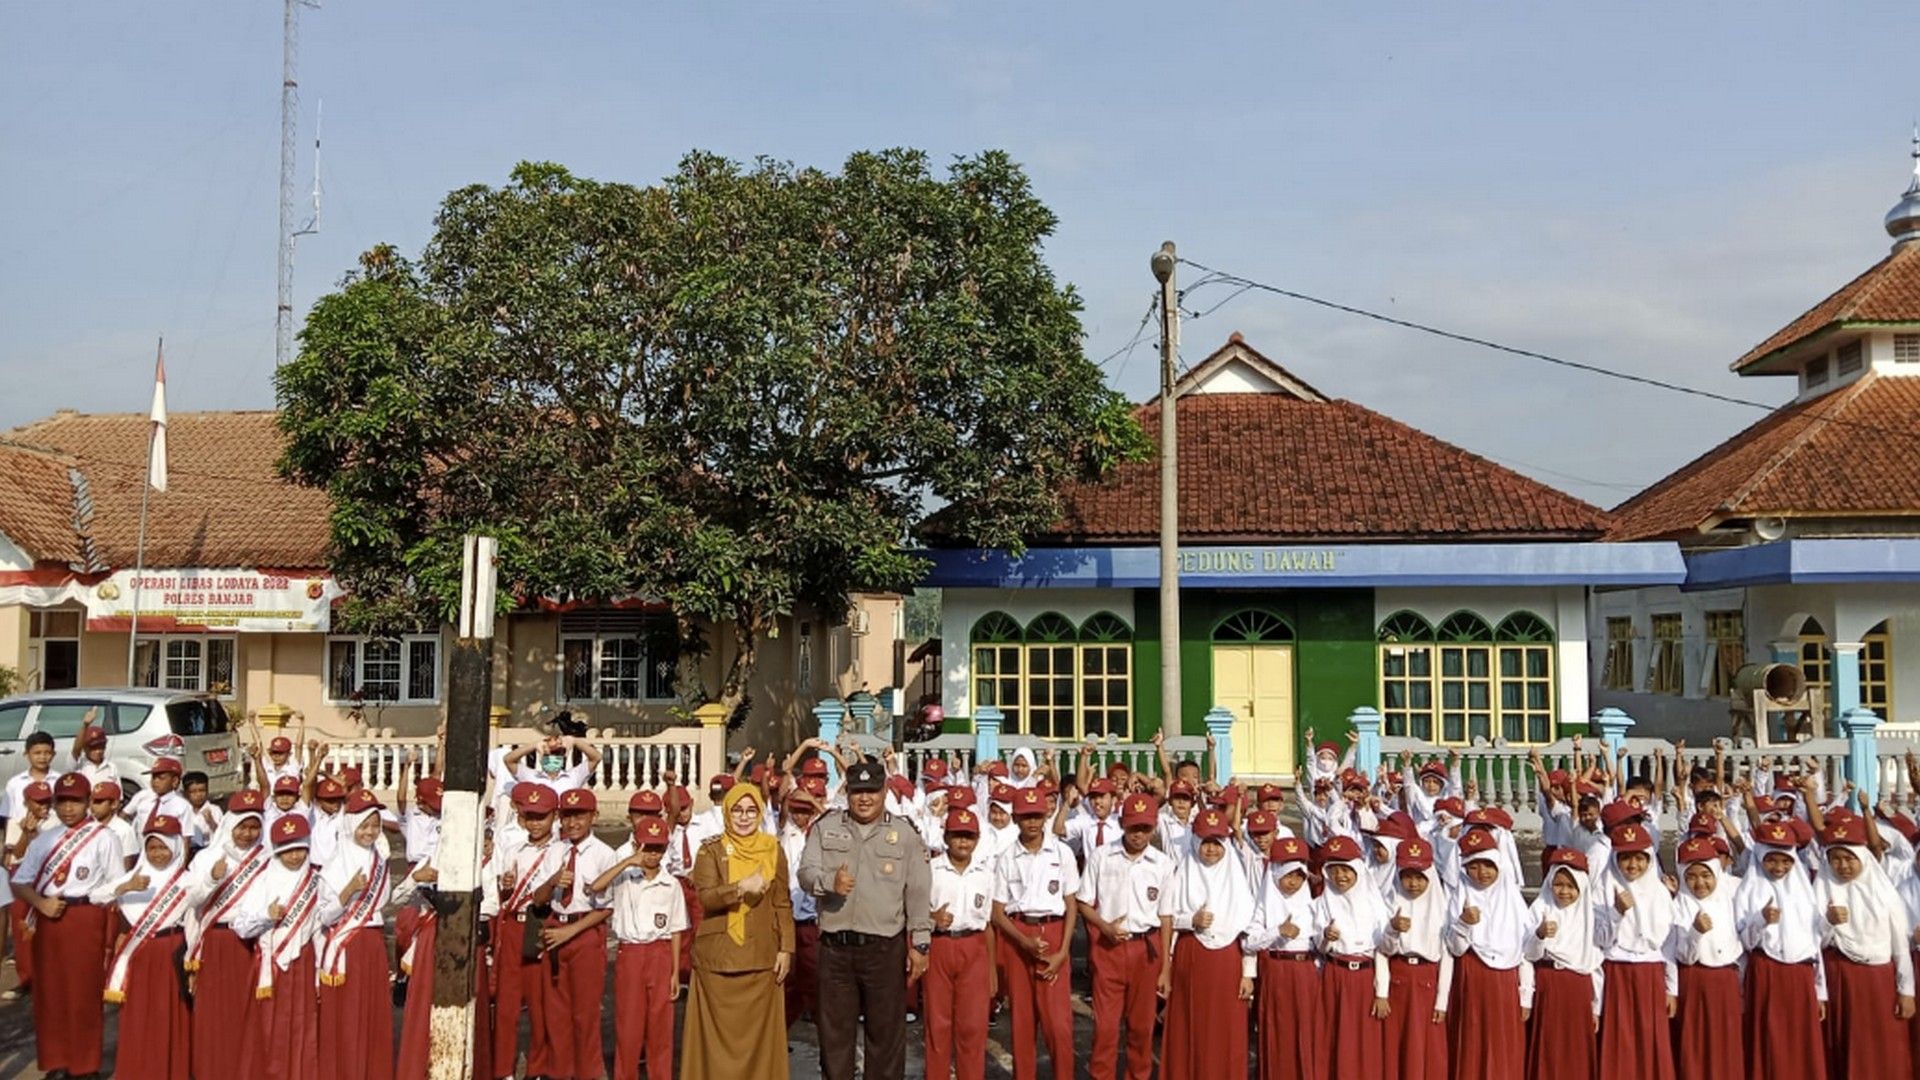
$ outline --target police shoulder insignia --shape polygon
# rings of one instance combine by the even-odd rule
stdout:
[[[897,829],[889,830],[886,836],[886,842],[890,844],[897,844],[899,835]]]

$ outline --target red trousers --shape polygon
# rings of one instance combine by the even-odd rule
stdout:
[[[1258,1080],[1316,1080],[1322,1074],[1323,1034],[1319,1025],[1321,991],[1320,976],[1311,953],[1281,953],[1264,952],[1258,960],[1256,988],[1257,1026],[1259,1037]]]
[[[31,909],[25,900],[16,898],[9,905],[7,911],[13,952],[20,990],[30,989],[32,976],[32,952],[26,930],[26,918]]]
[[[183,946],[183,935],[177,928],[148,940],[135,951],[129,961],[125,1001],[120,1005],[115,1077],[127,1080],[187,1080],[191,1064],[190,1043],[191,1024],[175,955]]]
[[[37,977],[32,998],[38,1064],[41,1071],[65,1070],[79,1075],[99,1071],[103,1048],[105,969],[102,959],[110,910],[104,907],[70,902],[60,918],[52,920],[37,916],[30,947]]]
[[[1761,951],[1749,952],[1743,1026],[1747,1071],[1750,1080],[1827,1080],[1826,1059],[1817,1024],[1819,1011],[1813,962],[1790,964],[1774,960]]]
[[[984,932],[961,937],[935,935],[931,941],[927,973],[922,981],[924,997],[925,1075],[943,1080],[953,1074],[961,1080],[981,1080],[984,1076],[990,1002],[984,980],[988,958]]]
[[[1153,1041],[1157,1001],[1156,989],[1160,968],[1158,931],[1136,936],[1125,942],[1112,945],[1100,931],[1089,929],[1094,1029],[1090,1073],[1096,1080],[1117,1077],[1122,1024],[1125,1028],[1127,1076],[1131,1080],[1148,1080],[1153,1067]]]
[[[671,937],[647,943],[620,943],[615,960],[614,990],[616,1041],[614,1076],[617,1080],[635,1080],[643,1056],[646,1062],[649,1080],[669,1080],[673,1079],[674,1011],[673,990],[679,979]]]
[[[1012,1036],[1015,1080],[1035,1080],[1038,1066],[1036,1028],[1046,1043],[1055,1080],[1071,1080],[1074,1074],[1074,1051],[1069,969],[1064,963],[1051,981],[1040,978],[1041,961],[1004,936],[999,945],[1005,972]],[[1043,937],[1048,953],[1058,952],[1063,946],[1065,926],[1063,918],[1047,922],[1031,922],[1015,914],[1011,919],[1024,937]]]
[[[414,936],[415,956],[408,981],[395,1074],[398,1080],[426,1080],[431,1065],[431,1025],[435,978],[434,954],[438,925],[437,919],[417,920]],[[474,1067],[471,1073],[477,1080],[494,1080],[491,1061],[490,995],[488,966],[484,961],[473,974],[475,984],[473,1050]]]
[[[1534,966],[1535,990],[1531,1017],[1527,1026],[1526,1061],[1528,1076],[1551,1077],[1555,1080],[1597,1080],[1597,1046],[1594,1028],[1594,986],[1591,974],[1556,968],[1545,961]]]
[[[546,965],[544,958],[528,962],[522,960],[522,938],[526,925],[512,917],[502,916],[493,921],[493,953],[495,974],[493,1060],[498,1075],[510,1075],[518,1058],[518,1031],[522,1010],[526,1011],[530,1019],[526,1075],[550,1074],[552,1065],[545,1014],[545,997],[543,993]]]
[[[817,1000],[819,931],[817,921],[795,924],[795,951],[792,962],[792,969],[784,985],[786,1023],[789,1028],[804,1014],[812,1016],[816,1011]],[[689,930],[686,941],[691,943],[692,935]]]
[[[251,1028],[250,1014],[255,1002],[256,960],[253,944],[240,938],[225,924],[207,928],[203,936],[199,970],[193,976],[192,1040],[192,1072],[203,1080],[215,1080],[230,1073],[236,1063],[234,1033]]]
[[[1601,1077],[1637,1076],[1652,1080],[1674,1080],[1674,1072],[1664,964],[1609,961],[1604,965],[1605,983],[1598,1060]]]
[[[1447,1034],[1445,1022],[1434,1023],[1440,965],[1422,958],[1416,963],[1404,956],[1389,957],[1389,1015],[1384,1022],[1385,1032],[1384,1048],[1385,1080],[1447,1080]]]
[[[1322,993],[1319,1021],[1325,1034],[1323,1076],[1369,1078],[1381,1075],[1384,1071],[1385,1029],[1383,1021],[1373,1017],[1371,1010],[1374,999],[1374,975],[1372,962],[1369,956],[1355,970],[1348,961],[1328,958],[1322,971]]]
[[[393,936],[395,957],[403,957],[419,930],[422,920],[422,913],[419,907],[409,904],[395,912],[393,918],[394,932]],[[399,973],[404,977],[410,977],[409,973],[403,970]]]
[[[1675,1058],[1677,1075],[1683,1080],[1744,1080],[1743,1041],[1741,1026],[1741,982],[1739,969],[1732,965],[1720,967],[1681,965],[1678,970],[1678,1012],[1675,1024]]]
[[[1501,969],[1491,968],[1472,949],[1455,959],[1451,1005],[1448,1013],[1450,1057],[1453,1077],[1486,1080],[1519,1080],[1524,1074],[1526,1048],[1519,995],[1519,968]],[[1586,1029],[1591,1031],[1591,1016],[1589,1012]]]
[[[1864,965],[1847,959],[1837,949],[1829,948],[1824,953],[1829,997],[1825,1027],[1826,1054],[1829,1076],[1853,1078],[1906,1078],[1911,1076],[1912,1066],[1904,1024],[1894,1013],[1897,1001],[1894,964]]]
[[[542,988],[552,1065],[542,1072],[558,1080],[596,1080],[603,1068],[601,1027],[602,1001],[607,969],[606,928],[604,922],[577,934],[549,956],[543,967],[545,977]]]
[[[319,1066],[318,1014],[314,948],[310,945],[283,971],[276,972],[271,996],[257,1001],[249,1013],[247,1028],[241,1042],[241,1071],[222,1075],[261,1080],[318,1080],[322,1076]]]
[[[1181,933],[1176,941],[1161,1057],[1162,1080],[1216,1080],[1221,1077],[1245,1077],[1248,1059],[1246,1004],[1238,998],[1243,954],[1237,942],[1218,949],[1207,948],[1191,933]]]
[[[330,1080],[392,1080],[394,1060],[391,975],[385,939],[379,926],[354,929],[344,946],[344,982],[337,986],[321,985],[317,992],[321,1073]]]

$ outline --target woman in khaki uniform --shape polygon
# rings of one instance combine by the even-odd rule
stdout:
[[[694,939],[692,985],[684,1024],[681,1080],[784,1080],[789,1075],[782,985],[790,969],[795,937],[785,856],[776,838],[762,831],[763,796],[755,784],[737,784],[722,799],[727,831],[701,844],[691,878],[703,915]]]

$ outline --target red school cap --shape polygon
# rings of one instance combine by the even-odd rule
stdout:
[[[1357,843],[1350,837],[1340,835],[1332,838],[1315,853],[1321,863],[1356,861],[1362,859],[1362,853]]]
[[[940,758],[931,758],[922,763],[920,773],[923,781],[944,781],[948,774],[948,767],[946,761]]]
[[[157,758],[148,771],[149,775],[180,775],[183,770],[180,760],[170,757],[163,756]]]
[[[949,809],[973,809],[978,802],[973,787],[962,785],[953,785],[946,788]],[[822,784],[820,794],[824,796],[824,784]]]
[[[257,789],[245,789],[230,795],[226,805],[226,813],[230,814],[261,813],[265,810],[266,799],[265,794]]]
[[[314,795],[316,799],[344,799],[346,795],[346,789],[339,780],[331,776],[323,776],[314,783]]]
[[[180,820],[174,816],[162,814],[156,814],[149,817],[140,832],[144,836],[158,835],[165,837],[178,837],[182,835],[182,829]]]
[[[1422,840],[1414,839],[1401,844],[1395,854],[1395,862],[1398,869],[1402,870],[1425,871],[1433,866],[1433,856],[1431,846]]]
[[[445,789],[443,781],[436,777],[429,776],[421,779],[415,785],[416,802],[425,809],[437,812],[441,808]]]
[[[93,785],[91,791],[91,797],[93,801],[112,801],[117,803],[121,800],[123,793],[119,784],[107,781],[103,781]]]
[[[1297,862],[1309,862],[1312,854],[1307,844],[1298,837],[1283,837],[1274,839],[1267,851],[1270,863]]]
[[[83,746],[88,749],[97,748],[104,748],[108,742],[108,737],[105,729],[89,726],[83,734]]]
[[[51,791],[51,797],[56,800],[73,800],[90,801],[92,787],[84,774],[73,772],[60,775],[54,782]]]
[[[1644,827],[1636,823],[1628,823],[1608,831],[1608,838],[1615,854],[1649,852],[1653,845],[1652,834]]]
[[[1277,819],[1273,814],[1263,811],[1257,811],[1245,816],[1245,826],[1247,833],[1251,836],[1268,834],[1275,831],[1278,823]]]
[[[1014,817],[1031,816],[1044,816],[1047,812],[1046,797],[1036,788],[1030,787],[1014,790],[1012,801],[1012,813]]]
[[[369,789],[362,788],[355,791],[349,796],[345,810],[350,814],[358,815],[373,810],[381,809],[382,805]]]
[[[51,802],[54,797],[54,788],[45,781],[33,781],[24,786],[23,796],[28,802],[43,803]]]
[[[537,782],[523,782],[515,785],[512,794],[513,807],[518,811],[535,815],[543,815],[555,812],[559,802],[553,789]]]
[[[798,771],[802,777],[813,776],[827,777],[829,771],[827,763],[824,759],[818,756],[809,756],[800,763]]]
[[[277,819],[272,828],[272,841],[274,849],[278,851],[298,847],[307,847],[310,840],[311,826],[304,814],[289,814]]]
[[[573,788],[562,794],[559,799],[559,811],[564,814],[571,813],[597,813],[597,797],[592,791],[584,788]]]
[[[1458,848],[1463,856],[1489,855],[1498,849],[1498,841],[1490,832],[1479,830],[1463,833],[1459,841]]]
[[[655,816],[643,821],[635,830],[635,840],[638,846],[645,848],[665,848],[669,841],[669,830],[662,817]]]
[[[1865,819],[1854,814],[1844,817],[1830,816],[1824,829],[1819,836],[1823,848],[1844,845],[1867,845],[1868,837]]]
[[[1691,863],[1708,862],[1716,860],[1719,854],[1710,838],[1702,836],[1693,836],[1682,842],[1676,850],[1676,861],[1683,866]]]
[[[1257,792],[1256,801],[1262,803],[1273,800],[1285,800],[1285,791],[1279,785],[1271,783],[1261,784]]]
[[[628,813],[652,816],[659,816],[664,814],[664,805],[659,794],[649,790],[641,790],[630,797],[628,804]]]
[[[1572,847],[1557,847],[1548,853],[1544,861],[1546,870],[1564,866],[1584,873],[1588,871],[1589,865],[1584,853]]]
[[[297,796],[301,792],[302,782],[297,776],[289,775],[283,775],[275,780],[273,787],[273,794],[292,794]]]
[[[1121,824],[1123,829],[1145,826],[1152,827],[1157,825],[1158,817],[1158,806],[1151,796],[1143,794],[1128,796],[1123,805],[1121,815]]]
[[[978,836],[980,831],[978,817],[969,810],[959,809],[948,812],[944,824],[944,834]]]
[[[290,739],[284,736],[277,736],[270,741],[268,749],[270,753],[291,753],[293,745]]]
[[[1200,814],[1193,826],[1193,834],[1199,838],[1221,840],[1229,836],[1231,830],[1227,816],[1220,811],[1211,809]]]

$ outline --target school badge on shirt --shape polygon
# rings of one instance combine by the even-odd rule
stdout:
[[[668,925],[668,916],[664,913],[656,913],[654,917],[656,928],[663,929]]]
[[[1159,891],[1158,887],[1150,886],[1146,891],[1146,897],[1151,902],[1157,901]]]
[[[1059,893],[1060,883],[1057,879],[1049,882],[1048,885],[1049,894],[1055,894]]]

